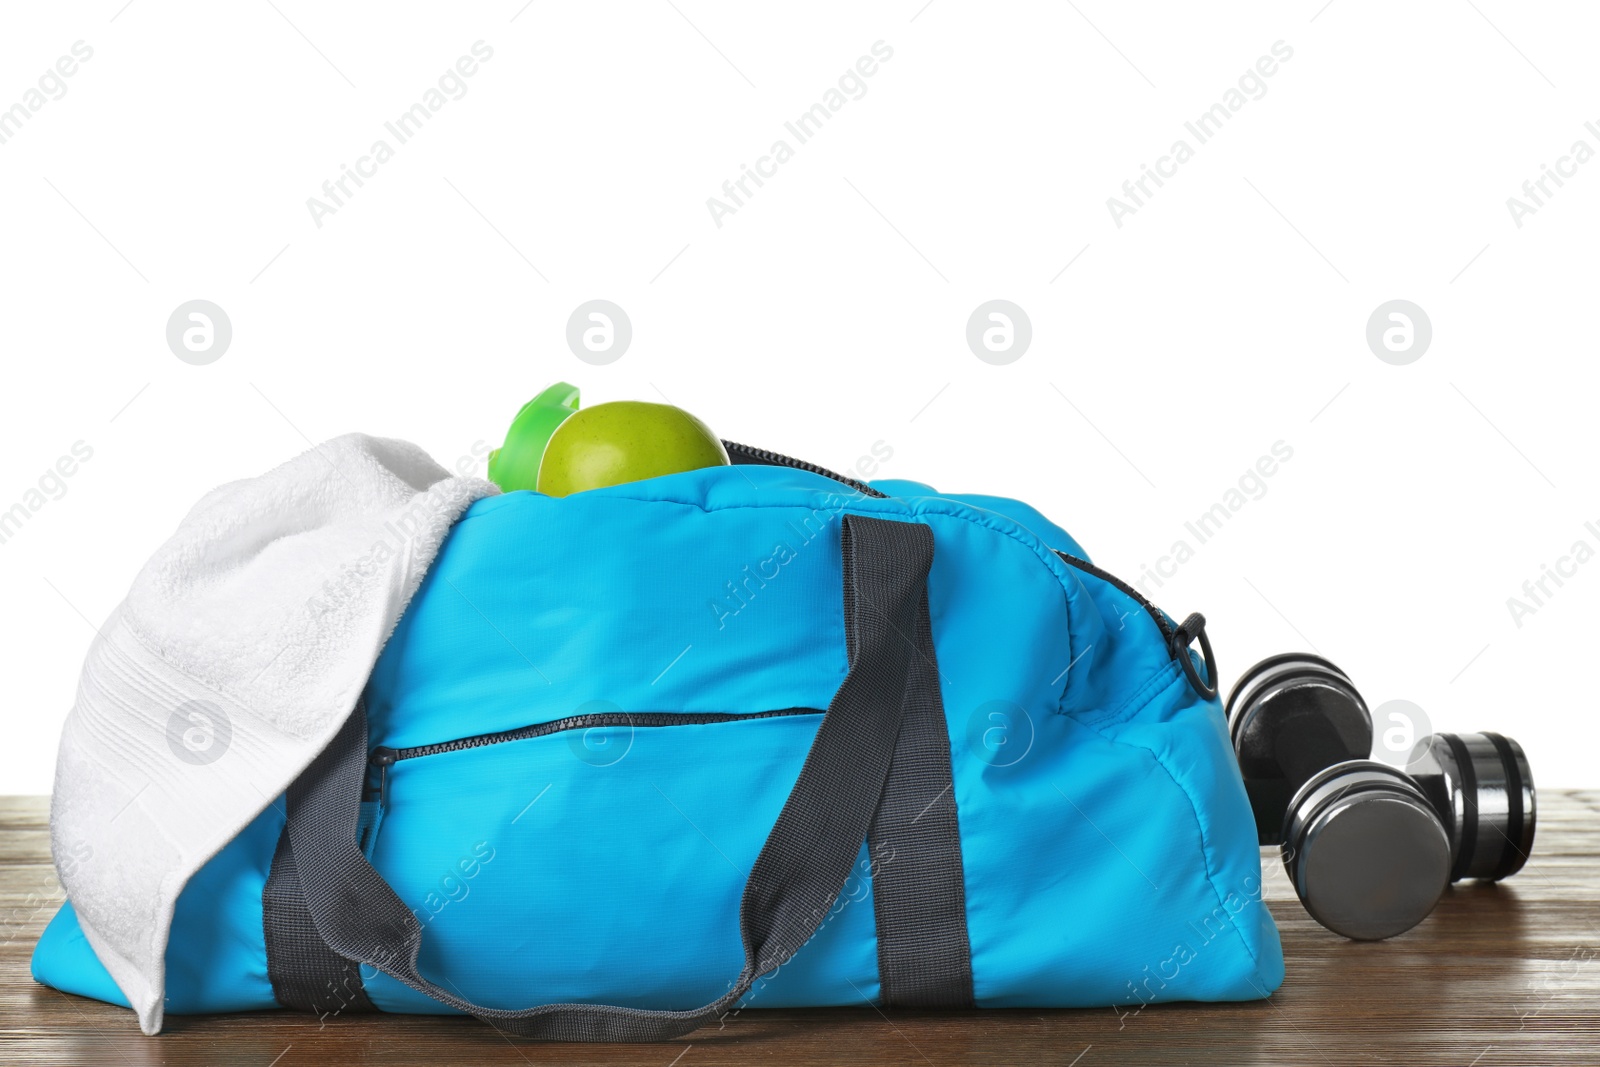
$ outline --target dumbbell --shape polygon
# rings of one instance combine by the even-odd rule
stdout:
[[[1255,813],[1262,844],[1280,844],[1286,871],[1308,913],[1326,928],[1356,940],[1380,940],[1408,930],[1428,914],[1446,887],[1451,868],[1450,839],[1435,808],[1421,789],[1399,770],[1369,759],[1374,735],[1369,711],[1344,671],[1320,656],[1296,653],[1272,657],[1251,668],[1234,687],[1227,702],[1230,733]]]
[[[1354,939],[1376,940],[1406,931],[1427,915],[1450,882],[1464,878],[1503,878],[1519,869],[1532,846],[1536,799],[1526,758],[1516,743],[1492,734],[1437,734],[1419,743],[1410,762],[1419,768],[1416,777],[1370,758],[1373,725],[1367,707],[1345,672],[1319,655],[1296,653],[1271,657],[1248,670],[1226,701],[1230,733],[1256,818],[1261,844],[1279,844],[1291,883],[1310,914],[1329,929]]]

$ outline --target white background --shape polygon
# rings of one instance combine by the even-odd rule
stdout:
[[[148,556],[202,492],[352,429],[416,440],[446,464],[499,436],[524,398],[558,378],[581,385],[586,401],[670,398],[726,436],[844,468],[882,439],[894,452],[881,474],[1027,498],[1071,530],[1101,564],[1134,580],[1280,439],[1294,456],[1155,594],[1171,613],[1206,612],[1227,680],[1267,653],[1313,646],[1348,669],[1371,703],[1413,700],[1440,730],[1498,729],[1525,744],[1541,786],[1600,786],[1593,678],[1600,561],[1583,566],[1518,627],[1506,602],[1600,523],[1594,468],[1596,230],[1600,160],[1586,165],[1518,228],[1505,202],[1581,138],[1600,150],[1600,75],[1592,56],[1600,18],[1583,5],[1341,0],[1231,7],[932,3],[759,5],[657,0],[629,4],[336,5],[105,0],[92,5],[8,5],[0,19],[0,109],[16,103],[80,39],[94,56],[0,148],[1,511],[16,503],[80,439],[94,455],[0,550],[0,661],[4,671],[0,793],[47,792],[58,733],[90,638]],[[358,158],[479,39],[494,58],[319,229],[305,202]],[[614,365],[590,367],[566,349],[566,318],[590,298],[615,300],[632,317],[633,345]],[[167,316],[195,297],[216,301],[232,318],[232,347],[209,367],[180,363],[164,341]],[[967,316],[992,297],[1016,301],[1032,319],[1032,347],[1005,367],[980,362],[964,341]],[[1423,358],[1405,367],[1380,362],[1364,339],[1372,310],[1399,297],[1425,308],[1435,335]],[[784,130],[881,39],[894,53],[808,144]],[[1184,130],[1281,39],[1294,54],[1204,146]],[[1182,137],[1196,154],[1119,229],[1105,202]],[[796,152],[720,229],[705,202],[783,137]]]

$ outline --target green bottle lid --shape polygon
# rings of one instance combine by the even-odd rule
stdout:
[[[540,466],[546,447],[557,428],[579,408],[580,389],[570,384],[561,382],[546,388],[523,406],[507,431],[503,445],[488,455],[488,478],[505,492],[536,489]]]

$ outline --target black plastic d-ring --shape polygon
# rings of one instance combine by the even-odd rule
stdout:
[[[1194,690],[1205,699],[1209,700],[1218,697],[1218,672],[1214,653],[1205,628],[1206,621],[1202,613],[1196,612],[1190,615],[1174,631],[1171,642],[1171,653],[1179,662],[1186,677]],[[1200,643],[1208,679],[1201,678],[1188,651],[1190,644],[1197,639]]]

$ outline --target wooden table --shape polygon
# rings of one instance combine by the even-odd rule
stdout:
[[[726,1029],[659,1046],[583,1046],[516,1043],[477,1021],[447,1017],[345,1016],[320,1029],[314,1017],[285,1012],[171,1018],[161,1037],[144,1038],[129,1011],[44,988],[29,977],[28,963],[35,941],[62,897],[48,854],[46,797],[0,798],[0,1062],[33,1064],[249,1064],[265,1067],[336,1064],[579,1063],[693,1067],[715,1064],[1082,1064],[1389,1064],[1510,1065],[1600,1064],[1600,791],[1541,795],[1535,854],[1521,874],[1501,885],[1469,885],[1453,890],[1423,925],[1403,937],[1377,944],[1348,943],[1315,926],[1295,901],[1274,855],[1266,855],[1269,904],[1282,929],[1289,977],[1271,1001],[1220,1005],[1157,1005],[1123,1018],[1114,1010],[1004,1011],[940,1014],[858,1009],[744,1012]]]

